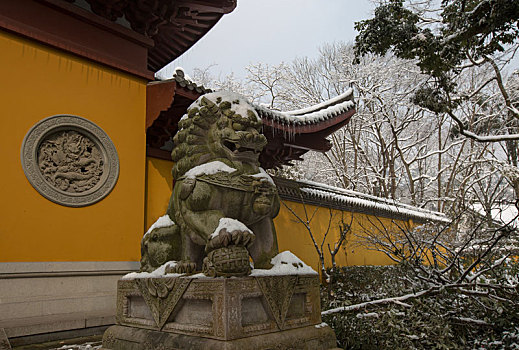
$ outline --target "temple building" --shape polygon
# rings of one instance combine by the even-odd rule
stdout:
[[[0,342],[2,328],[13,346],[80,334],[99,334],[114,322],[116,282],[123,274],[139,270],[141,238],[151,225],[166,212],[174,181],[171,174],[171,141],[188,106],[208,90],[188,80],[180,69],[170,80],[155,81],[154,73],[185,52],[237,5],[235,0],[130,1],[126,0],[22,0],[0,2],[0,69],[3,80],[0,89],[3,122],[0,150],[4,164],[0,173],[1,212],[0,235]],[[442,215],[385,200],[310,182],[299,182],[274,178],[281,198],[287,204],[274,221],[280,250],[290,250],[317,270],[318,260],[313,244],[304,227],[295,223],[290,209],[301,214],[304,205],[317,211],[312,224],[321,240],[331,214],[335,212],[333,228],[340,218],[356,216],[356,222],[387,224],[397,221],[411,225],[429,220],[446,221]],[[350,90],[328,101],[299,111],[279,112],[256,106],[268,143],[260,157],[262,168],[271,169],[301,158],[308,150],[327,151],[331,146],[326,137],[346,124],[355,113],[354,92]],[[354,245],[352,237],[336,257],[341,265],[391,263],[385,256]],[[325,242],[337,243],[337,233],[332,230]]]

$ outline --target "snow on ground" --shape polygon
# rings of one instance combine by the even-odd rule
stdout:
[[[152,224],[148,230],[144,235],[145,236],[152,232],[154,228],[160,228],[167,227],[171,226],[175,224],[170,218],[168,214],[158,218],[155,223]]]
[[[221,230],[225,228],[227,232],[240,231],[244,231],[249,232],[252,234],[254,233],[244,224],[238,220],[230,218],[224,217],[219,220],[219,224],[218,226],[211,235],[210,239],[214,238],[218,236]]]
[[[360,313],[356,314],[356,318],[371,318],[369,317],[379,318],[379,314],[375,312],[370,312],[372,313]]]
[[[211,175],[215,174],[219,172],[224,172],[231,173],[237,170],[233,168],[220,161],[211,161],[213,162],[206,163],[195,167],[186,172],[184,177],[193,179],[197,176],[204,175]]]
[[[271,259],[272,268],[268,270],[262,269],[253,269],[251,275],[255,277],[260,276],[275,276],[280,275],[309,274],[316,275],[317,272],[307,265],[290,251],[285,251],[280,253]]]

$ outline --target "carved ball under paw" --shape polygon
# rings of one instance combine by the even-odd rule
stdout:
[[[230,245],[232,241],[232,236],[230,232],[228,232],[225,228],[220,230],[218,235],[214,236],[211,236],[207,244],[206,245],[205,251],[208,252],[212,250]]]
[[[224,247],[216,249],[210,252],[204,260],[203,273],[207,276],[214,277],[246,276],[250,274],[251,270],[249,259],[249,254],[246,248],[242,246],[233,246]]]

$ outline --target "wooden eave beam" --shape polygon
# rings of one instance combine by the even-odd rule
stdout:
[[[146,155],[149,157],[161,159],[169,161],[172,161],[171,157],[171,153],[168,151],[155,148],[153,148],[148,145],[146,148]]]
[[[302,135],[301,138],[296,138],[296,140],[287,142],[284,143],[284,146],[292,148],[300,149],[306,151],[310,151],[310,150],[314,151],[325,152],[331,149],[331,143],[324,138],[317,137],[313,137],[308,135]]]
[[[171,80],[169,81],[157,82],[149,83],[146,88],[146,129],[148,129],[159,116],[160,112],[168,110],[172,106],[174,99],[176,91],[176,81]]]
[[[225,0],[203,1],[198,1],[179,1],[176,3],[178,7],[188,7],[191,11],[208,12],[212,12],[220,14],[226,14],[232,12],[236,7],[236,1],[230,0]]]
[[[147,70],[147,53],[153,45],[152,40],[135,32],[69,3],[57,0],[34,0],[0,1],[0,27],[7,30],[56,48],[119,70],[124,71],[148,80],[154,80],[153,72]]]
[[[184,32],[187,32],[192,34],[193,35],[197,36],[202,34],[202,31],[198,30],[198,28],[194,26],[193,26],[188,25],[184,26]]]
[[[177,90],[177,94],[180,96],[182,96],[189,99],[193,102],[201,96],[202,94],[199,93],[195,90],[189,90],[188,88],[184,88],[180,86],[179,87]]]

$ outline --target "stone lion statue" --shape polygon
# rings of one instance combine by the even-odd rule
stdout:
[[[169,224],[152,230],[144,236],[141,245],[141,271],[151,271],[169,260],[179,261],[169,272],[186,273],[203,270],[206,275],[213,276],[245,275],[250,273],[249,253],[256,268],[271,268],[270,261],[278,252],[276,235],[272,219],[279,213],[280,203],[276,188],[272,180],[259,165],[258,157],[268,140],[261,133],[262,123],[252,105],[240,95],[227,92],[217,92],[203,95],[188,108],[187,113],[178,123],[179,130],[174,139],[172,158],[175,163],[172,171],[175,182],[167,213],[170,220]]]

